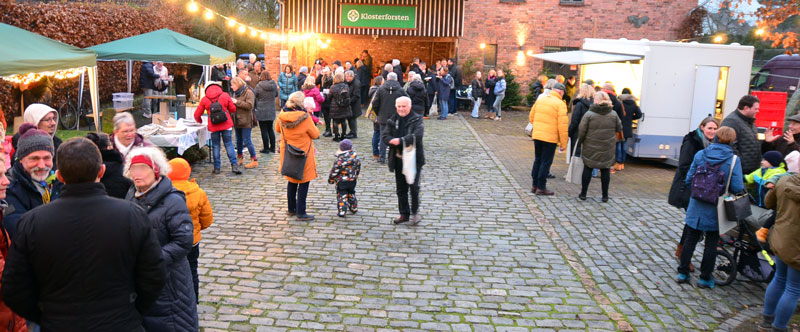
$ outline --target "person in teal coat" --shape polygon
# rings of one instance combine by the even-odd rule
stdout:
[[[680,258],[680,264],[678,268],[678,283],[688,283],[690,269],[689,265],[697,243],[701,236],[705,235],[705,247],[701,267],[701,275],[697,283],[699,288],[714,288],[715,284],[711,274],[714,270],[716,258],[716,250],[719,239],[717,204],[704,202],[691,197],[686,214],[687,237]],[[720,169],[724,174],[725,182],[732,169],[729,192],[735,193],[744,192],[743,173],[740,158],[737,158],[732,168],[734,152],[731,145],[736,139],[736,133],[731,127],[722,126],[717,132],[713,143],[703,150],[696,153],[685,180],[685,185],[690,185],[698,166],[708,164],[712,166],[720,165]]]
[[[293,92],[298,91],[297,86],[297,76],[294,72],[292,65],[286,65],[283,72],[280,73],[278,82],[279,92],[280,103],[282,109],[289,97]]]

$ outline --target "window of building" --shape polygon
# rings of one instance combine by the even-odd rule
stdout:
[[[483,51],[483,62],[484,66],[489,66],[493,67],[497,65],[497,44],[486,44],[486,45]]]
[[[582,0],[560,0],[559,3],[561,5],[584,5],[586,1]]]
[[[524,3],[527,1],[525,0],[499,0],[500,3]]]

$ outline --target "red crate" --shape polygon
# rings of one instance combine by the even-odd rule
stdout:
[[[760,102],[760,109],[755,118],[755,125],[758,127],[772,127],[777,128],[777,132],[782,132],[785,114],[785,109],[787,101],[787,92],[759,91],[753,91],[752,94],[758,98]]]

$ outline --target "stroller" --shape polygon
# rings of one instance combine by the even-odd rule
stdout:
[[[716,284],[722,286],[731,284],[736,279],[738,272],[753,281],[769,283],[772,279],[775,271],[774,264],[771,258],[772,253],[768,249],[766,244],[759,242],[754,232],[762,226],[766,220],[774,216],[774,211],[761,208],[755,205],[751,205],[752,215],[742,220],[737,220],[737,227],[722,235],[718,244],[716,265],[712,275]]]
[[[471,95],[472,89],[472,85],[463,85],[463,86],[454,90],[456,94],[456,98],[458,101],[457,105],[459,109],[472,110],[474,102]]]

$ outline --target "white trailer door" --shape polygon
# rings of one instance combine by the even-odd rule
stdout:
[[[714,66],[696,66],[696,71],[690,121],[688,131],[698,127],[704,118],[715,115],[715,110],[718,84],[720,77],[720,67]]]

